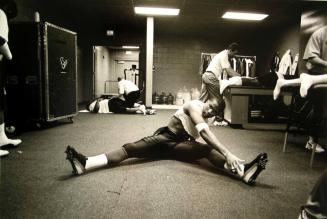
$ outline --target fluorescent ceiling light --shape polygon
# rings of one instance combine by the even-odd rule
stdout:
[[[264,19],[269,15],[265,14],[252,13],[238,12],[226,12],[222,17],[222,18],[229,19],[247,20],[254,20],[259,21]]]
[[[125,53],[129,55],[132,54],[132,51],[126,51]]]
[[[112,30],[107,30],[106,33],[107,36],[113,36],[114,35],[114,31]]]
[[[151,15],[162,15],[171,16],[175,16],[179,14],[180,9],[170,8],[163,8],[145,7],[134,7],[134,10],[136,14]]]
[[[122,46],[122,48],[127,49],[139,49],[139,46]]]

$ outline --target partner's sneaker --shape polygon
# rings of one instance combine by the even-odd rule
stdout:
[[[309,150],[312,150],[314,146],[315,145],[316,145],[315,152],[316,153],[321,153],[325,152],[325,150],[322,146],[317,143],[311,142],[309,140],[306,144],[305,148]]]
[[[214,121],[213,125],[216,126],[222,126],[220,127],[228,126],[228,123],[227,122],[223,120],[224,121]]]
[[[147,109],[146,112],[147,115],[152,115],[156,114],[156,110],[152,109]]]
[[[262,170],[264,170],[268,161],[268,157],[266,153],[261,153],[252,161],[244,165],[244,174],[242,178],[243,182],[244,182],[247,184],[252,185],[254,184],[257,177],[258,177]]]
[[[145,105],[141,105],[140,104],[139,109],[144,115],[146,115],[146,109]]]
[[[73,174],[78,175],[80,175],[84,173],[85,172],[85,168],[87,157],[79,153],[72,147],[68,145],[65,152],[67,155],[66,159],[68,159],[71,164],[71,165],[73,169]]]

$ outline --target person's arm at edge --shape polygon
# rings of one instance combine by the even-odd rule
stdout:
[[[327,60],[324,60],[319,57],[315,56],[317,57],[312,57],[308,59],[309,62],[314,65],[318,65],[322,66],[327,67]]]

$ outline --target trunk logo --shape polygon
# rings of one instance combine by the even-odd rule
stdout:
[[[66,68],[68,63],[68,59],[63,58],[65,57],[60,57],[59,59],[62,71],[60,72],[63,73],[68,73],[64,71]]]

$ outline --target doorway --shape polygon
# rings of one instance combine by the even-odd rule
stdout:
[[[120,77],[124,79],[130,80],[139,85],[138,71],[139,65],[139,49],[129,50],[123,49],[120,47],[94,46],[94,61],[93,59],[94,67],[94,95],[96,98],[105,95],[116,95],[118,92],[118,83],[117,78]]]

